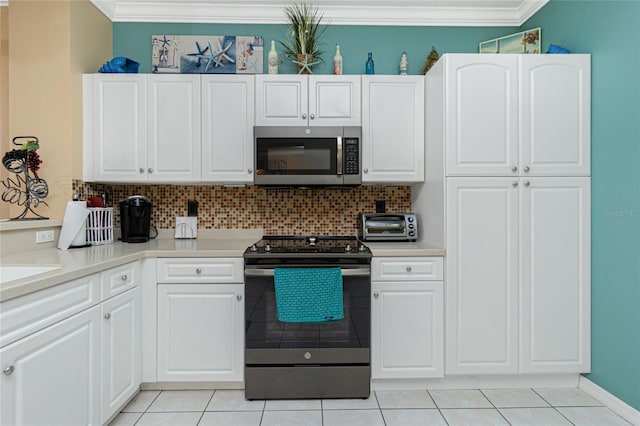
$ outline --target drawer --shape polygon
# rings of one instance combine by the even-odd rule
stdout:
[[[42,329],[54,323],[71,316],[100,302],[100,286],[99,273],[88,276],[55,286],[4,302],[0,306],[0,347],[13,342]]]
[[[244,263],[242,258],[179,258],[165,259],[161,258],[157,260],[157,283],[244,283]]]
[[[140,280],[140,271],[139,262],[133,262],[128,264],[117,267],[104,271],[100,274],[101,278],[102,298],[104,300],[113,296],[121,293],[139,284]]]
[[[372,260],[372,281],[414,281],[418,280],[431,281],[439,281],[443,280],[443,257],[381,257],[377,258],[375,256]]]

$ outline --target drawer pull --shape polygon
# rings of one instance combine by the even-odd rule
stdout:
[[[127,281],[128,277],[126,274],[121,276],[121,280],[124,282],[125,281]]]
[[[4,374],[8,376],[9,375],[11,375],[14,371],[15,369],[13,365],[9,365],[11,366],[5,368],[3,371]]]
[[[195,270],[196,274],[201,274],[202,272],[201,268],[198,268]]]
[[[111,318],[111,314],[110,313],[106,313],[104,316],[105,319],[108,320]]]
[[[373,294],[374,298],[378,298],[379,297],[379,293],[378,292],[374,292]]]
[[[410,273],[412,271],[412,267],[411,266],[407,266],[406,268],[406,272]]]
[[[241,301],[242,300],[242,296],[243,295],[239,294],[236,296],[238,301]]]

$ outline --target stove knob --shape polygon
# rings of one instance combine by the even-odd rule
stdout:
[[[258,250],[257,246],[254,244],[250,247],[250,251],[253,252],[257,252]]]
[[[267,244],[264,249],[265,252],[271,252],[271,246],[268,244]]]
[[[360,245],[358,250],[361,252],[364,252],[366,248],[365,247],[364,245]]]
[[[351,244],[347,244],[345,248],[345,252],[351,252],[352,250],[351,246],[349,245]]]

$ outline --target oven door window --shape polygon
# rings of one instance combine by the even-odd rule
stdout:
[[[344,320],[324,323],[288,323],[277,321],[275,291],[272,277],[252,278],[245,287],[246,345],[247,349],[278,348],[369,348],[370,328],[370,282],[368,277],[343,277],[343,292]]]
[[[264,175],[337,175],[337,143],[336,138],[288,138],[284,139],[266,138],[257,138],[256,145],[256,161],[258,173]]]

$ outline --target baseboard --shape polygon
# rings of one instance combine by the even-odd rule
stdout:
[[[578,387],[587,393],[613,411],[635,426],[640,426],[640,412],[593,382],[581,375],[579,382]]]
[[[141,390],[204,390],[227,389],[244,389],[244,382],[144,382],[140,385]]]
[[[481,389],[536,388],[577,388],[579,380],[579,373],[569,374],[525,374],[503,375],[449,375],[443,378],[421,379],[372,379],[372,390],[432,389]]]

